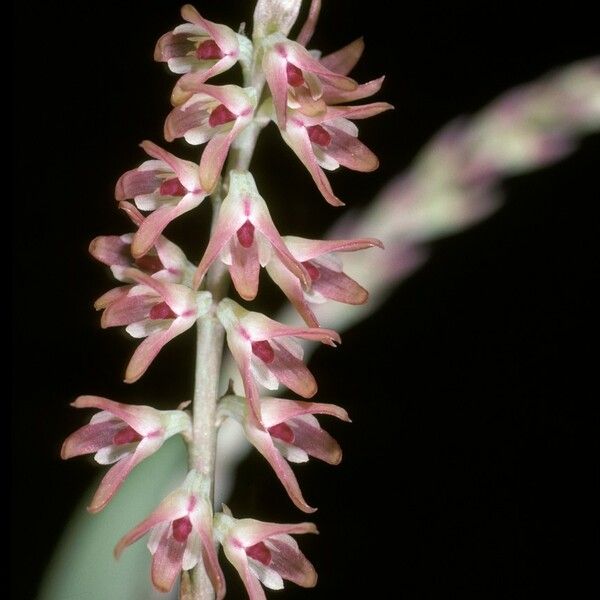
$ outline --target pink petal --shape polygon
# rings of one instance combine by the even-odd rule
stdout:
[[[240,519],[237,523],[234,532],[235,538],[241,542],[244,547],[249,547],[263,541],[275,536],[295,534],[304,534],[309,533],[318,534],[318,530],[313,523],[305,522],[290,524],[271,523],[259,521],[254,519]]]
[[[236,34],[232,29],[224,25],[215,23],[204,18],[200,14],[191,4],[185,4],[181,10],[181,14],[184,19],[203,28],[217,44],[224,54],[237,54],[239,46]]]
[[[314,396],[317,391],[317,383],[313,376],[301,360],[292,355],[289,351],[275,341],[270,342],[274,346],[275,354],[275,359],[266,366],[283,385],[303,397],[308,398]]]
[[[104,447],[111,445],[115,433],[123,427],[122,421],[112,420],[107,422],[89,424],[79,429],[66,438],[61,449],[61,458],[67,459],[95,452]]]
[[[190,192],[200,192],[200,183],[198,165],[186,160],[180,159],[150,141],[146,140],[139,144],[149,155],[164,162],[169,165],[183,186]]]
[[[135,205],[130,202],[124,201],[119,201],[119,209],[123,210],[135,225],[139,226],[143,222],[145,218]]]
[[[308,513],[316,511],[316,509],[307,504],[303,496],[296,478],[290,466],[274,445],[271,437],[255,419],[253,413],[250,413],[245,425],[245,432],[249,440],[270,464],[294,504],[301,510]],[[262,537],[255,542],[250,542],[245,545],[249,546],[262,540]]]
[[[163,206],[157,209],[147,216],[134,236],[131,248],[131,252],[136,259],[144,255],[150,250],[169,223],[176,218],[198,206],[207,195],[203,192],[201,193],[188,193],[174,206]]]
[[[336,417],[347,422],[351,422],[346,410],[333,404],[309,402],[277,398],[264,398],[261,402],[261,412],[263,425],[267,428],[292,418],[307,414],[323,414]]]
[[[338,443],[324,430],[320,426],[315,418],[304,417],[290,420],[287,424],[292,428],[294,435],[294,440],[292,444],[303,450],[311,456],[332,465],[336,465],[340,463],[342,458],[342,451]]]
[[[330,345],[334,342],[340,343],[341,340],[338,334],[334,330],[322,328],[310,328],[290,326],[285,325],[256,312],[250,312],[243,317],[243,324],[250,334],[253,341],[265,340],[281,336],[292,336],[299,337],[310,340],[319,341]]]
[[[306,167],[313,178],[319,190],[327,202],[333,206],[343,206],[344,204],[340,199],[336,197],[327,178],[318,163],[315,157],[312,145],[305,127],[297,124],[289,120],[286,131],[282,131],[282,137]]]
[[[347,75],[357,64],[364,50],[365,45],[362,37],[355,40],[346,46],[336,51],[325,56],[320,59],[321,64],[330,71],[343,75]]]
[[[378,157],[355,137],[339,129],[332,127],[327,127],[327,129],[332,135],[330,144],[324,150],[326,154],[332,157],[341,165],[353,170],[361,172],[370,172],[376,170],[379,165]]]
[[[200,175],[203,187],[212,192],[219,178],[231,144],[239,132],[246,124],[236,121],[234,127],[229,131],[225,133],[218,133],[212,137],[208,143],[202,155],[200,163]]]
[[[349,91],[341,91],[327,85],[323,86],[323,93],[322,100],[328,105],[351,102],[369,97],[373,95],[379,91],[386,77],[383,76],[379,78],[360,85],[355,90]]]
[[[121,201],[127,199],[131,199],[141,195],[152,194],[160,185],[163,180],[156,175],[160,172],[156,170],[143,170],[134,169],[127,172],[121,176],[117,182],[115,189],[115,196],[116,200]]]
[[[290,273],[290,272],[281,262],[277,256],[271,259],[266,267],[268,273],[275,284],[280,288],[309,327],[319,327],[319,323],[317,317],[311,309],[306,299],[302,288],[298,279]]]
[[[259,281],[260,265],[258,255],[258,245],[256,241],[248,248],[243,248],[234,236],[230,243],[232,259],[232,263],[229,270],[235,288],[243,299],[249,301],[254,299],[257,294]]]
[[[139,433],[144,436],[156,431],[162,425],[159,411],[151,407],[142,405],[132,405],[116,402],[103,397],[88,395],[84,395],[77,398],[71,405],[77,408],[94,408],[108,412],[120,419],[129,425]]]
[[[195,319],[191,318],[176,318],[169,328],[154,334],[150,335],[142,341],[135,351],[127,367],[124,381],[127,383],[134,383],[143,375],[162,348],[167,343],[175,337],[188,329],[194,324]]]
[[[132,261],[130,251],[130,243],[124,239],[125,236],[98,236],[89,244],[89,251],[95,259],[108,266],[118,265],[125,266],[130,266]]]
[[[307,18],[298,36],[296,41],[303,46],[306,46],[312,37],[318,20],[321,7],[321,0],[312,0]]]
[[[288,543],[284,539],[278,538],[269,538],[269,546],[274,547],[275,551],[271,554],[272,561],[269,567],[278,572],[280,576],[300,586],[307,588],[316,586],[317,580],[317,574],[313,566],[299,550],[295,545]]]
[[[103,328],[128,325],[132,323],[144,320],[148,315],[151,308],[156,302],[156,296],[142,295],[125,296],[115,300],[107,306],[102,315],[101,324]]]
[[[164,136],[167,141],[171,142],[177,138],[182,137],[190,130],[203,125],[208,117],[208,112],[204,107],[203,102],[196,102],[185,106],[185,109],[181,107],[174,108],[167,116],[164,125]]]
[[[232,54],[226,54],[213,65],[207,69],[194,71],[187,73],[180,78],[174,87],[171,98],[171,102],[174,106],[178,106],[186,102],[198,90],[199,86],[203,84],[211,78],[230,69],[237,61],[238,56],[238,49]]]
[[[109,469],[102,480],[88,508],[88,512],[96,513],[104,508],[121,486],[133,468],[143,460],[160,448],[164,440],[161,436],[154,438],[144,438],[138,445],[134,453],[120,460]]]
[[[266,52],[261,65],[273,99],[273,103],[276,114],[277,123],[280,128],[285,129],[287,122],[287,108],[288,88],[287,75],[286,71],[287,63],[285,56],[273,49]]]
[[[244,549],[232,543],[228,543],[227,538],[224,543],[224,551],[228,559],[238,572],[244,584],[250,600],[266,600],[266,596],[262,587],[258,579],[249,567],[247,556]]]
[[[344,273],[332,270],[319,265],[318,267],[320,275],[319,279],[313,282],[313,290],[324,297],[335,301],[352,305],[359,305],[363,304],[367,301],[369,296],[368,291]]]
[[[353,106],[333,106],[328,108],[327,113],[326,120],[336,119],[340,117],[355,120],[365,119],[382,113],[394,109],[393,105],[383,102],[374,102],[369,104]]]
[[[189,516],[192,522],[194,528],[198,533],[200,537],[202,545],[202,558],[203,562],[216,594],[216,600],[221,600],[224,598],[226,589],[224,576],[220,566],[213,539],[212,516],[212,511],[208,502],[198,499],[198,501],[207,505],[199,510],[194,510]]]
[[[337,252],[348,252],[361,250],[373,247],[377,247],[383,249],[383,243],[379,240],[372,238],[329,240],[314,240],[292,236],[287,236],[283,239],[295,258],[302,262],[310,261],[324,254],[329,254]]]
[[[157,549],[152,558],[151,575],[153,585],[161,592],[169,592],[173,586],[182,569],[182,562],[186,546],[186,542],[179,542],[175,540],[171,533],[171,528],[168,528],[163,534],[158,545]]]
[[[101,310],[118,301],[127,296],[129,292],[133,286],[129,285],[125,285],[110,290],[97,299],[94,304],[94,308],[97,310]]]

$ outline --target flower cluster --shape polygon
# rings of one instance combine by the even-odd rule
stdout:
[[[133,406],[94,396],[81,396],[73,406],[99,409],[88,424],[69,436],[62,447],[63,459],[93,452],[98,463],[111,465],[88,509],[96,513],[110,501],[132,469],[174,435],[181,434],[189,447],[192,467],[184,483],[164,499],[156,510],[119,541],[115,555],[149,532],[152,582],[159,591],[170,591],[181,573],[201,565],[218,599],[225,595],[225,583],[215,548],[217,541],[240,575],[252,600],[265,598],[261,584],[274,590],[283,587],[283,578],[308,588],[316,584],[316,573],[290,534],[317,533],[314,524],[281,525],[234,518],[226,507],[214,514],[212,496],[214,474],[192,462],[197,453],[197,431],[210,436],[227,417],[239,421],[248,439],[271,466],[294,504],[305,513],[315,511],[306,501],[290,465],[313,457],[335,465],[341,460],[341,447],[320,425],[315,415],[330,415],[349,422],[345,409],[331,404],[267,396],[281,386],[307,400],[317,394],[317,382],[304,363],[300,340],[318,341],[331,347],[341,342],[337,333],[320,325],[310,305],[331,301],[362,305],[369,293],[345,273],[339,254],[383,246],[372,238],[321,241],[280,234],[247,166],[260,130],[271,122],[278,128],[282,138],[304,164],[327,203],[341,206],[324,172],[342,166],[358,171],[371,171],[379,165],[376,157],[358,138],[357,121],[391,109],[387,103],[351,104],[379,91],[383,77],[361,85],[348,76],[364,49],[360,39],[327,56],[306,48],[318,19],[320,1],[312,0],[306,21],[295,40],[289,39],[301,7],[301,0],[257,0],[252,38],[204,18],[189,4],[182,8],[183,23],[159,38],[154,57],[180,76],[171,95],[173,107],[164,124],[165,141],[183,138],[192,146],[204,146],[198,162],[181,158],[147,140],[140,145],[150,158],[122,175],[116,184],[115,198],[136,229],[126,235],[97,237],[90,245],[91,255],[109,267],[120,285],[104,294],[94,304],[102,312],[101,327],[124,326],[130,336],[143,339],[126,367],[125,382],[134,383],[144,374],[165,344],[194,325],[214,322],[222,331],[241,375],[242,389],[214,399],[213,419],[205,421],[187,401],[174,410],[160,411],[148,406]],[[173,220],[197,208],[209,196],[215,211],[210,239],[197,265],[163,234]],[[288,326],[245,308],[222,291],[227,273],[239,297],[247,302],[257,297],[261,266],[290,301],[307,326]],[[244,85],[207,83],[215,76],[226,73],[239,62]]]

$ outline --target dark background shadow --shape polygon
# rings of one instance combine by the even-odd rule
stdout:
[[[372,598],[392,595],[412,600],[435,598],[538,598],[550,591],[580,595],[591,579],[594,530],[590,500],[597,488],[596,433],[588,433],[597,394],[591,359],[595,342],[598,225],[596,219],[600,141],[597,135],[566,161],[532,175],[513,178],[503,186],[508,203],[496,216],[465,233],[437,243],[432,260],[396,292],[375,317],[348,332],[339,351],[320,350],[311,365],[320,383],[319,399],[345,405],[354,421],[353,426],[330,424],[346,453],[340,468],[312,464],[296,469],[308,500],[321,507],[315,518],[322,535],[302,545],[320,573],[319,587],[309,592],[289,586],[285,598],[338,598],[353,592]],[[128,222],[115,208],[112,192],[116,178],[143,158],[136,146],[145,137],[159,142],[173,77],[151,59],[157,37],[179,22],[177,1],[85,4],[69,9],[37,0],[16,4],[14,125],[17,162],[12,200],[6,199],[13,210],[13,381],[11,470],[14,598],[32,598],[64,524],[97,471],[87,460],[60,463],[60,442],[85,419],[67,405],[80,393],[95,393],[127,401],[175,403],[191,395],[191,333],[167,347],[142,382],[130,388],[119,382],[134,344],[118,331],[101,331],[91,303],[113,283],[87,253],[88,242],[97,235],[128,232]],[[572,4],[544,15],[502,3],[454,3],[425,7],[405,4],[394,17],[387,1],[327,2],[314,44],[328,53],[364,33],[368,49],[355,75],[363,81],[386,72],[388,78],[380,97],[395,104],[397,110],[364,124],[362,137],[382,159],[377,174],[336,173],[331,181],[350,207],[366,204],[389,177],[408,166],[418,149],[449,119],[474,112],[507,88],[534,79],[551,68],[598,52],[597,35],[585,32],[590,16]],[[310,179],[270,129],[261,142],[255,162],[260,186],[282,231],[316,237],[340,214],[320,199]],[[237,513],[275,520],[302,520],[259,457],[251,456],[242,469],[231,505]],[[234,26],[250,16],[250,3],[219,0],[196,5],[207,18]],[[205,236],[209,209],[203,207],[172,226],[168,233],[199,257],[203,243],[183,231],[193,223],[200,240]],[[229,579],[231,597],[243,597],[235,580]],[[262,300],[270,308],[281,300],[276,294]]]

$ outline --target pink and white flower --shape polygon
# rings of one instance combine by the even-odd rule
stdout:
[[[380,102],[359,106],[329,106],[325,111],[314,116],[305,115],[299,110],[289,110],[286,129],[281,131],[282,138],[305,165],[326,201],[333,206],[340,206],[344,204],[334,193],[323,169],[336,170],[340,165],[356,171],[367,172],[377,169],[379,162],[377,158],[358,138],[358,129],[352,120],[368,118],[393,108],[391,104]]]
[[[215,514],[215,533],[222,545],[226,556],[238,572],[247,590],[250,600],[267,600],[261,584],[270,589],[283,589],[285,579],[305,588],[314,587],[317,581],[317,575],[313,566],[300,550],[297,543],[289,534],[319,533],[313,523],[283,524],[268,523],[252,519],[235,519],[228,512]]]
[[[130,282],[125,275],[125,271],[130,268],[137,269],[160,280],[181,283],[190,279],[193,266],[179,247],[161,235],[156,239],[153,246],[144,256],[134,257],[131,250],[134,233],[130,233],[119,236],[98,236],[90,243],[89,250],[93,257],[109,267],[116,280]],[[119,205],[138,228],[144,221],[144,217],[131,203],[123,201]]]
[[[116,185],[115,196],[118,201],[133,199],[139,210],[152,212],[140,225],[132,240],[131,250],[134,257],[140,257],[147,253],[168,224],[174,219],[198,206],[207,195],[200,182],[200,170],[197,164],[178,158],[150,141],[145,141],[140,145],[154,160],[146,161],[136,169],[127,172],[121,176]]]
[[[159,62],[166,62],[170,70],[176,74],[195,73],[198,77],[198,83],[202,83],[210,78],[231,68],[238,60],[240,53],[240,46],[245,40],[231,29],[225,25],[212,22],[202,17],[194,7],[188,4],[181,8],[181,17],[188,22],[178,26],[172,31],[165,34],[158,40],[154,54],[154,59]]]
[[[258,288],[260,267],[266,265],[274,255],[282,266],[300,285],[308,285],[309,279],[307,271],[293,256],[283,241],[272,220],[266,202],[259,194],[251,173],[231,171],[229,182],[229,191],[220,208],[216,224],[205,252],[199,264],[194,277],[194,288],[198,287],[212,263],[218,258],[227,265],[234,285],[239,294],[247,301],[255,298]]]
[[[218,412],[220,418],[232,417],[242,424],[247,438],[265,458],[272,467],[295,505],[305,512],[311,512],[315,510],[306,503],[301,492],[297,479],[287,462],[299,463],[308,461],[311,456],[333,465],[339,464],[343,455],[340,446],[327,432],[323,430],[314,415],[319,414],[331,415],[348,422],[350,421],[347,412],[341,407],[331,404],[298,401],[278,398],[260,398],[260,423],[256,418],[253,411],[249,409],[244,398],[237,396],[226,396],[220,401]]]
[[[320,328],[308,328],[288,326],[273,320],[260,313],[247,311],[231,299],[225,298],[218,304],[217,315],[227,333],[227,343],[241,373],[246,396],[256,416],[260,419],[260,410],[257,387],[257,382],[269,390],[276,390],[280,383],[304,398],[313,397],[317,390],[317,384],[313,376],[302,361],[303,349],[294,338],[319,341],[332,346],[341,342],[339,335],[333,330]]]
[[[126,269],[123,275],[139,284],[127,288],[126,295],[114,293],[114,298],[104,299],[104,310],[101,321],[101,327],[126,326],[126,330],[133,338],[146,338],[135,351],[126,369],[125,382],[132,383],[136,381],[143,375],[162,347],[172,339],[190,328],[198,318],[207,312],[212,302],[210,292],[195,292],[183,285],[161,281],[135,269]]]
[[[376,246],[383,249],[381,241],[371,238],[365,238],[353,240],[333,240],[329,241],[313,240],[292,236],[284,236],[284,241],[295,259],[299,261],[307,271],[311,280],[311,285],[308,289],[301,286],[299,280],[291,274],[284,264],[274,255],[266,266],[267,271],[272,279],[282,290],[308,325],[316,328],[320,325],[310,306],[311,302],[316,304],[331,300],[353,305],[364,304],[368,298],[368,291],[344,273],[341,260],[336,256],[336,252],[351,252]]]
[[[230,147],[235,138],[251,122],[256,104],[256,94],[253,88],[243,88],[233,85],[214,86],[207,84],[200,84],[186,90],[194,92],[185,103],[173,109],[166,118],[164,129],[165,140],[170,141],[183,137],[191,145],[199,145],[208,142],[200,160],[200,179],[203,189],[212,192],[219,177]]]
[[[191,570],[202,560],[215,592],[217,600],[221,600],[225,595],[225,581],[218,560],[213,539],[211,504],[202,492],[202,482],[196,471],[190,471],[183,485],[165,498],[155,511],[122,538],[115,548],[115,555],[118,559],[123,550],[149,532],[148,548],[153,556],[151,570],[152,582],[159,591],[166,592],[170,591],[182,570]]]
[[[288,114],[288,98],[294,105],[299,103],[307,105],[317,102],[313,110],[314,114],[320,112],[325,108],[323,104],[318,102],[322,98],[324,86],[346,92],[351,92],[358,87],[357,82],[346,76],[329,69],[300,44],[286,39],[280,34],[274,34],[269,38],[270,43],[266,45],[262,66],[271,92],[277,123],[282,130],[286,129]]]
[[[89,424],[81,428],[69,436],[62,445],[61,458],[66,459],[92,453],[97,462],[104,465],[113,465],[105,475],[88,508],[90,512],[95,513],[103,509],[121,486],[132,469],[143,460],[158,450],[167,439],[179,433],[187,437],[191,436],[191,421],[189,415],[180,410],[160,411],[148,406],[136,406],[119,403],[99,396],[80,396],[71,405],[77,408],[96,408],[102,411],[93,416]]]

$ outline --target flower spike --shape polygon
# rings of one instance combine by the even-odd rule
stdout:
[[[189,570],[195,567],[198,561],[202,560],[216,593],[217,600],[221,600],[225,595],[225,583],[213,542],[212,527],[212,510],[211,505],[202,492],[202,483],[198,474],[191,470],[182,486],[165,498],[154,512],[122,538],[114,549],[117,559],[125,548],[138,540],[150,530],[148,548],[153,556],[151,571],[153,585],[160,591],[166,592],[170,591],[182,570]]]
[[[122,404],[99,396],[80,396],[71,405],[77,408],[96,408],[102,411],[93,416],[89,424],[81,428],[69,436],[62,445],[61,458],[66,459],[86,454],[95,453],[95,460],[101,464],[114,464],[105,475],[88,508],[89,512],[96,513],[103,509],[121,486],[132,469],[143,460],[158,450],[167,439],[179,433],[189,437],[191,433],[191,423],[189,415],[180,410],[160,411],[148,406],[137,406]]]
[[[253,178],[250,173],[243,173],[232,171],[230,175],[229,192],[222,204],[214,230],[203,257],[198,266],[194,279],[194,287],[198,288],[211,264],[220,256],[221,260],[228,265],[234,286],[243,299],[252,300],[257,295],[260,266],[265,266],[273,254],[294,279],[302,286],[308,286],[310,280],[307,271],[291,254],[274,225],[265,202],[258,192]]]
[[[317,575],[313,566],[299,549],[298,545],[290,534],[319,533],[313,523],[283,524],[266,523],[253,519],[236,519],[225,513],[216,513],[215,518],[215,528],[216,534],[222,545],[226,556],[238,572],[247,590],[250,600],[267,600],[261,584],[270,589],[282,589],[286,579],[303,587],[315,587],[317,579]]]

